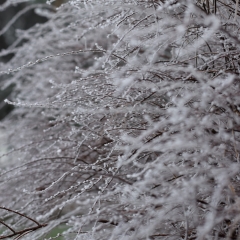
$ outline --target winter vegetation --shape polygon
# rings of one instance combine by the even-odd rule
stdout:
[[[14,110],[0,122],[2,148],[0,180],[0,239],[23,239],[28,240],[47,239],[86,240],[181,240],[199,240],[240,239],[240,165],[239,161],[240,121],[240,9],[238,0],[71,0],[58,6],[51,0],[44,4],[32,3],[26,7],[35,10],[36,14],[48,18],[47,22],[35,25],[27,30],[16,30],[17,38],[10,47],[0,52],[0,57],[12,56],[8,62],[0,62],[1,87],[15,86],[5,102],[14,106]],[[8,0],[0,6],[0,11],[26,0]],[[18,19],[17,15],[6,24],[0,35]],[[50,231],[62,228],[56,236],[49,236]]]

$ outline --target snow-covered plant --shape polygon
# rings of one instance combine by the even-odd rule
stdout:
[[[2,229],[1,239],[12,236],[16,239],[49,239],[46,234],[58,226],[67,226],[67,230],[62,234],[63,239],[99,240],[184,239],[238,239],[240,216],[239,134],[240,130],[240,84],[239,80],[240,64],[239,8],[238,1],[224,0],[82,0],[70,0],[57,9],[48,5],[36,5],[36,13],[48,17],[48,21],[24,31],[17,31],[18,38],[14,44],[0,53],[0,57],[11,53],[15,56],[8,62],[0,65],[0,74],[5,76],[2,88],[14,83],[15,89],[7,103],[15,105],[15,109],[1,124],[1,133],[7,152],[2,155],[0,181],[0,205]],[[8,0],[0,10],[16,2]]]

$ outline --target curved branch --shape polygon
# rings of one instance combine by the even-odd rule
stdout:
[[[16,236],[15,240],[16,239],[20,239],[23,236],[29,233],[30,232],[34,231],[43,227],[47,226],[47,224],[41,224],[35,220],[30,217],[27,216],[14,210],[4,207],[0,207],[0,209],[8,211],[16,214],[28,219],[38,225],[34,227],[30,227],[19,231],[16,231],[7,224],[2,221],[0,221],[0,223],[13,232],[12,234],[0,236],[0,239],[7,239]]]

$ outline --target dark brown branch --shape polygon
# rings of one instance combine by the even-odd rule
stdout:
[[[23,214],[8,208],[4,207],[0,207],[0,209],[1,209],[14,213],[26,218],[30,220],[31,221],[32,221],[38,225],[39,226],[40,226],[42,225],[35,220]]]
[[[0,223],[9,229],[15,234],[16,233],[15,230],[8,225],[2,221],[0,221]]]
[[[33,227],[27,228],[20,231],[15,232],[15,233],[3,236],[0,236],[0,239],[7,239],[11,237],[13,237],[19,235],[19,236],[21,235],[25,235],[25,233],[31,232],[39,229],[46,226],[48,224],[42,224],[44,225],[40,225]]]
[[[7,224],[2,221],[0,221],[0,223],[13,232],[13,233],[8,235],[2,236],[0,236],[0,239],[7,239],[16,236],[15,240],[20,238],[24,235],[28,234],[28,233],[36,230],[46,226],[48,224],[41,224],[35,220],[30,217],[27,216],[14,210],[4,207],[0,207],[0,209],[8,211],[16,214],[28,219],[36,224],[37,224],[37,226],[28,228],[18,231],[16,231]]]

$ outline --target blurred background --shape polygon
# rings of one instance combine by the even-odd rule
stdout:
[[[14,54],[13,53],[7,54],[1,54],[5,50],[10,48],[16,42],[17,38],[17,33],[16,35],[17,30],[25,30],[30,28],[38,23],[43,23],[47,21],[47,18],[44,17],[37,14],[36,13],[34,8],[31,8],[31,5],[36,4],[44,4],[44,0],[39,0],[24,2],[12,5],[5,8],[6,4],[6,0],[0,0],[0,63],[5,63],[11,60]],[[11,84],[6,87],[6,80],[11,76],[2,75],[0,78],[0,121],[6,117],[14,108],[13,106],[5,103],[4,100],[7,98],[11,98],[10,96],[15,86]],[[23,42],[19,42],[15,47],[23,44]]]

